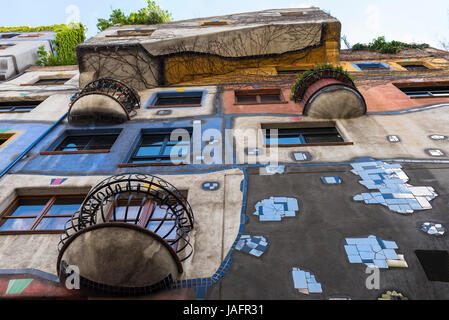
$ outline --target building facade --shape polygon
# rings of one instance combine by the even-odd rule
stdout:
[[[110,297],[160,299],[367,299],[406,297],[410,299],[449,299],[448,246],[446,239],[449,148],[449,53],[432,48],[404,50],[394,55],[340,50],[340,22],[317,8],[272,10],[174,22],[160,25],[111,27],[77,47],[79,66],[30,67],[12,80],[0,83],[0,295],[5,299],[18,297],[88,299]],[[367,280],[371,273],[378,275],[378,286],[371,286]]]

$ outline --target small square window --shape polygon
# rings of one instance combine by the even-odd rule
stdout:
[[[0,113],[21,112],[29,112],[31,111],[38,106],[41,102],[42,101],[10,101],[8,102],[0,102]]]
[[[267,146],[274,144],[276,141],[275,133],[271,130],[277,130],[277,144],[281,147],[293,147],[299,145],[309,145],[332,144],[339,144],[344,143],[344,140],[338,131],[335,127],[326,127],[318,127],[286,128],[266,128],[265,137],[265,141]]]
[[[417,64],[403,65],[401,64],[402,67],[410,71],[416,71],[429,70],[429,68],[422,64]]]
[[[182,92],[161,92],[157,93],[153,101],[147,108],[157,108],[164,107],[162,108],[175,107],[201,107],[203,98],[203,91],[184,91]]]
[[[65,77],[61,78],[42,78],[35,82],[33,85],[63,85],[72,78],[70,77]]]
[[[19,33],[3,33],[5,34],[0,34],[0,39],[9,39],[17,36],[21,34]]]
[[[442,97],[449,97],[449,84],[447,85],[434,85],[414,87],[408,86],[396,85],[401,91],[411,98],[419,98]]]
[[[260,90],[241,90],[235,91],[235,104],[266,104],[279,103],[283,102],[283,97],[280,89],[264,89]]]
[[[390,68],[387,64],[380,62],[363,62],[359,63],[356,63],[354,64],[359,70],[364,71],[379,71],[390,70]]]
[[[416,250],[415,253],[429,281],[434,281],[449,282],[449,255],[447,251],[429,250]]]
[[[60,145],[56,147],[55,151],[71,152],[84,151],[91,151],[95,150],[97,151],[102,150],[107,151],[111,149],[114,143],[118,136],[118,134],[99,134],[89,135],[70,135],[65,138]]]
[[[66,223],[70,220],[72,216],[80,207],[84,199],[84,195],[78,196],[59,196],[37,197],[19,197],[14,202],[0,217],[0,232],[23,231],[33,231],[37,230],[46,231],[59,231],[63,230]]]

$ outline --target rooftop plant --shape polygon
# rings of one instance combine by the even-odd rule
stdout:
[[[332,64],[326,63],[322,63],[324,64],[318,64],[312,69],[306,71],[299,76],[295,82],[291,90],[291,97],[290,95],[291,100],[295,100],[295,93],[299,87],[307,77],[313,74],[316,78],[317,80],[321,78],[321,75],[316,71],[327,70],[333,70],[345,74],[349,79],[353,80],[352,78],[346,70],[344,70],[342,66],[335,66]]]
[[[108,19],[98,19],[97,27],[101,32],[108,28],[115,25],[148,25],[168,22],[172,20],[171,15],[167,10],[163,10],[157,5],[155,1],[147,0],[147,7],[140,9],[136,12],[131,12],[128,16],[123,12],[119,9],[113,9]]]
[[[354,51],[361,51],[363,50],[375,52],[395,54],[399,52],[404,49],[422,49],[427,48],[430,46],[424,43],[422,44],[410,44],[398,41],[394,41],[388,42],[386,41],[384,36],[374,39],[370,44],[364,44],[358,43],[350,48]]]

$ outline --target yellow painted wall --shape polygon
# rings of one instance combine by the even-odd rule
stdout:
[[[319,63],[329,63],[338,64],[340,56],[340,34],[341,26],[340,22],[327,23],[325,31],[324,45],[320,47],[306,50],[298,53],[288,53],[278,57],[243,59],[226,59],[214,56],[190,56],[168,57],[165,61],[165,80],[168,85],[185,84],[198,84],[248,82],[260,80],[267,81],[267,77],[271,78],[277,76],[276,68],[309,68]]]

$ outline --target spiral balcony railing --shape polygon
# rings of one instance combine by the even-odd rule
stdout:
[[[189,233],[193,228],[194,224],[193,212],[184,194],[166,181],[155,176],[143,174],[127,174],[108,177],[91,190],[78,210],[66,224],[58,246],[59,254],[56,268],[61,281],[66,281],[68,265],[75,265],[79,267],[80,284],[86,289],[121,295],[136,295],[147,294],[167,287],[183,273],[182,261],[187,260],[193,254],[193,247],[190,242]]]
[[[295,91],[293,95],[295,102],[299,102],[299,101],[303,100],[305,94],[308,88],[318,81],[322,79],[334,79],[350,87],[355,89],[356,87],[352,79],[348,75],[343,72],[339,70],[329,68],[329,69],[316,70],[304,78],[296,87]]]
[[[130,174],[109,177],[97,185],[87,196],[78,212],[66,224],[65,229],[58,246],[59,251],[69,237],[77,232],[100,223],[109,223],[118,221],[117,209],[124,211],[124,219],[120,219],[121,222],[137,224],[141,218],[145,205],[151,200],[159,207],[159,216],[161,216],[161,210],[165,211],[162,218],[155,220],[147,219],[158,224],[152,226],[153,233],[159,234],[164,240],[176,230],[176,239],[167,241],[175,250],[181,262],[187,259],[192,255],[193,250],[189,240],[189,232],[193,229],[194,219],[192,210],[184,195],[168,182],[158,177],[144,174]],[[128,216],[132,208],[137,214],[132,217]],[[171,222],[169,227],[165,227],[167,222]],[[159,230],[165,230],[164,234],[160,234]],[[136,206],[135,198],[139,202]]]
[[[123,82],[122,81],[110,78],[100,78],[89,83],[80,91],[76,93],[71,97],[69,107],[69,121],[76,121],[78,116],[71,115],[72,107],[81,99],[90,95],[101,95],[109,97],[116,101],[123,109],[128,119],[135,115],[136,109],[140,109],[140,97],[134,90]]]

